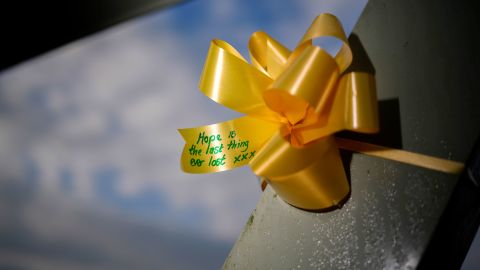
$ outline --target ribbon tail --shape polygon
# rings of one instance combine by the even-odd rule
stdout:
[[[208,173],[228,170],[245,165],[251,160],[263,145],[279,128],[279,124],[247,116],[215,124],[178,130],[186,142],[181,157],[181,166],[182,170],[188,173]]]

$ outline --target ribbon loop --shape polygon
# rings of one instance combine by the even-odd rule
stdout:
[[[269,77],[247,63],[241,55],[230,45],[225,41],[214,40],[211,44],[200,80],[199,87],[202,92],[211,99],[231,109],[247,114],[267,114],[267,109],[263,101],[262,93],[272,81]]]
[[[320,114],[328,118],[326,126],[319,122],[312,125],[299,127],[298,135],[297,136],[302,143],[306,144],[323,137],[343,130],[348,130],[365,133],[375,133],[379,131],[378,110],[375,83],[373,76],[367,73],[353,72],[343,75],[338,83],[336,94],[331,96],[326,103],[328,104]],[[319,118],[325,120],[325,118]]]
[[[339,75],[339,70],[337,64],[328,53],[316,46],[309,46],[296,58],[294,62],[287,66],[286,70],[277,78],[270,87],[270,89],[275,89],[287,92],[294,96],[300,97],[306,101],[314,108],[321,107],[324,103],[322,99],[328,97],[333,90]]]
[[[350,48],[348,45],[348,41],[342,26],[340,22],[333,14],[323,13],[316,17],[314,21],[304,35],[296,48],[302,48],[302,45],[307,44],[311,44],[314,39],[325,36],[332,37],[339,39],[343,44],[341,48],[334,58],[337,63],[341,73],[342,72],[345,71],[347,67],[351,64],[352,58],[352,53]]]
[[[338,205],[346,196],[350,190],[341,159],[332,135],[324,138],[307,147],[299,149],[293,147],[279,136],[275,135],[262,149],[259,153],[250,163],[250,165],[255,174],[265,177],[267,181],[282,198],[294,206],[304,209],[323,209]]]
[[[252,34],[249,43],[249,50],[252,63],[257,68],[262,71],[275,80],[279,76],[283,70],[287,62],[288,58],[290,54],[290,50],[289,50],[277,41],[264,32],[259,31]]]

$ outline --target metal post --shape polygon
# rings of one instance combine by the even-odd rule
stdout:
[[[462,228],[461,217],[444,215],[444,211],[453,207],[451,203],[476,195],[476,213],[470,212],[478,222],[478,190],[461,184],[456,188],[458,176],[441,173],[368,156],[344,152],[347,171],[350,175],[352,192],[348,202],[340,209],[324,213],[315,213],[299,210],[283,202],[271,188],[267,188],[224,264],[224,269],[408,269],[420,266],[427,268],[448,260],[448,252],[458,253],[455,246],[445,251],[445,243],[435,242],[440,233],[455,233],[456,228]],[[357,43],[355,56],[358,62],[356,68],[375,72],[380,106],[381,134],[374,136],[356,136],[357,140],[367,140],[374,143],[429,155],[465,162],[480,131],[480,110],[479,55],[477,51],[480,44],[477,32],[479,7],[475,1],[438,1],[370,0],[354,31],[353,43]],[[459,268],[469,242],[464,240],[458,249],[461,255],[453,259],[449,269]],[[448,226],[448,219],[458,219],[460,226]],[[437,249],[432,248],[433,243],[440,243]]]

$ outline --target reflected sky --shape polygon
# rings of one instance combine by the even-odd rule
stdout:
[[[130,21],[76,42],[3,72],[0,79],[0,269],[215,269],[221,266],[261,194],[256,177],[247,168],[207,175],[191,175],[181,172],[179,160],[184,141],[175,129],[224,121],[240,115],[204,97],[196,87],[211,38],[226,40],[247,57],[247,44],[250,34],[262,29],[290,48],[294,47],[317,14],[330,11],[340,17],[347,31],[351,31],[366,1],[283,1],[281,5],[276,1],[228,1],[214,0],[189,2]]]

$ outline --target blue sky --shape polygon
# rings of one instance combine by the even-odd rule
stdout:
[[[313,19],[322,12],[332,12],[342,20],[347,32],[351,31],[366,1],[272,1],[213,1],[192,1],[133,20],[68,45],[6,71],[0,75],[0,166],[0,211],[0,250],[7,252],[0,256],[0,263],[30,269],[63,269],[67,268],[114,269],[149,268],[153,265],[173,269],[217,269],[223,262],[260,196],[257,180],[248,168],[208,175],[191,175],[180,172],[179,163],[183,142],[176,129],[227,120],[238,115],[203,96],[196,88],[211,38],[218,38],[229,42],[245,56],[249,35],[262,29],[292,49]],[[192,258],[189,263],[182,258],[187,255]]]

